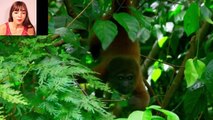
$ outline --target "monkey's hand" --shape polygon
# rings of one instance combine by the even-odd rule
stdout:
[[[136,94],[130,97],[129,102],[128,100],[129,107],[130,105],[132,109],[136,110],[137,109],[144,110],[145,108],[149,103],[149,96],[145,90],[144,93]]]

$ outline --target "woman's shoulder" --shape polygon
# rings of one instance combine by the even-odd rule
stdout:
[[[6,31],[6,24],[4,23],[5,24],[1,24],[0,27],[0,35],[5,35]]]

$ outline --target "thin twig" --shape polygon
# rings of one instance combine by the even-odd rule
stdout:
[[[175,68],[185,67],[184,66],[180,66],[176,65],[166,62],[153,58],[146,56],[141,54],[142,57],[149,59],[153,61],[157,61],[161,63],[165,63],[164,64],[174,67]]]
[[[125,99],[112,100],[105,100],[103,99],[100,101],[105,102],[119,102],[127,100]]]
[[[68,27],[73,24],[76,19],[80,17],[87,8],[92,4],[94,0],[91,0],[89,4],[88,2],[88,5],[75,17],[69,24],[68,23],[66,27]]]
[[[79,18],[88,7],[92,4],[94,0],[91,0],[89,4],[88,2],[88,5],[75,17],[71,22],[66,25],[66,27],[68,27],[72,25],[75,21],[75,20]],[[56,35],[51,36],[51,40],[54,41],[56,39],[60,37],[60,35],[58,34],[54,34]]]
[[[77,85],[81,90],[84,94],[84,95],[88,96],[87,92],[83,89],[77,81],[74,82],[77,84]]]

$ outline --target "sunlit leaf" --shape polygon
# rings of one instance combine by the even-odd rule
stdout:
[[[146,109],[143,113],[142,116],[142,120],[152,120],[152,113],[150,109]]]
[[[129,115],[128,120],[142,120],[142,115],[145,113],[142,111],[135,111],[133,112]]]
[[[167,120],[179,120],[179,117],[174,113],[170,111],[163,109],[159,106],[155,105],[152,105],[146,108],[147,109],[152,109],[163,113],[167,116]],[[160,120],[162,120],[162,118],[161,118],[158,119]],[[154,120],[159,120],[157,119]]]
[[[166,115],[167,115],[167,120],[179,120],[179,117],[174,113],[170,111],[162,109],[163,110],[159,110]]]
[[[167,41],[168,37],[169,36],[164,36],[166,37],[162,37],[162,38],[158,40],[158,44],[161,49],[166,41]]]
[[[194,65],[193,59],[189,59],[186,61],[184,73],[187,85],[187,87],[189,87],[193,85],[196,81],[199,76]]]
[[[197,80],[197,79],[201,78],[202,75],[205,69],[205,65],[202,61],[195,59],[196,60],[190,59],[188,59],[185,65],[185,71],[184,69],[185,78],[187,83],[187,87],[189,87],[193,85]]]
[[[145,109],[160,109],[161,107],[157,105],[152,105],[150,106],[149,106]]]
[[[201,78],[202,75],[206,67],[206,66],[202,61],[198,60],[194,60],[194,65],[198,75],[198,78]]]
[[[160,116],[157,116],[153,115],[152,120],[166,120],[166,119]]]
[[[156,82],[159,78],[161,76],[162,70],[159,68],[157,68],[153,70],[152,77],[151,77],[154,82]]]

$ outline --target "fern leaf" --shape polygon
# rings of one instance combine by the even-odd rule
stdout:
[[[8,84],[0,84],[0,97],[6,101],[11,102],[9,103],[20,104],[26,105],[29,104],[25,101],[23,96],[21,95],[19,91],[14,90],[10,87],[12,86]]]
[[[6,120],[4,115],[1,115],[4,113],[2,109],[4,108],[2,107],[0,107],[0,120]]]

